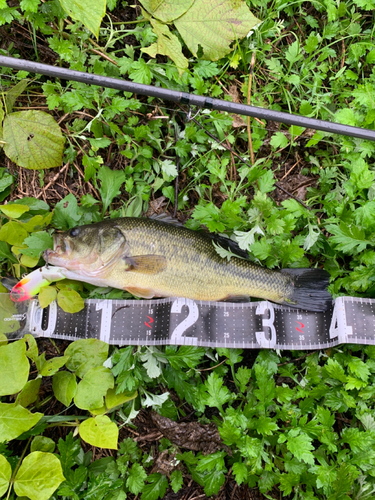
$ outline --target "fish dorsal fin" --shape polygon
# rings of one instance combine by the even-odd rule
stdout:
[[[167,266],[167,260],[164,256],[156,255],[143,255],[139,256],[128,256],[124,257],[126,271],[138,272],[142,274],[149,274],[151,275],[158,274],[164,270]]]
[[[150,215],[148,218],[154,220],[172,225],[179,227],[184,227],[184,226],[181,222],[174,218],[169,214],[165,212],[162,212],[164,213]]]

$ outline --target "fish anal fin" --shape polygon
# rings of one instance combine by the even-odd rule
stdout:
[[[131,256],[124,257],[126,271],[139,272],[139,273],[152,275],[157,274],[163,271],[167,266],[167,260],[164,256],[156,255],[142,255],[140,256]]]
[[[126,290],[127,291],[133,295],[137,297],[148,299],[152,299],[154,296],[155,295],[153,290],[149,289],[134,287],[127,287]]]

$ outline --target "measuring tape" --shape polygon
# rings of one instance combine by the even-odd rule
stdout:
[[[41,309],[37,299],[19,303],[12,302],[7,294],[0,294],[0,331],[10,339],[22,338],[27,332],[37,337],[46,337],[70,340],[96,338],[113,345],[184,345],[254,349],[266,348],[296,350],[307,350],[324,349],[344,343],[375,345],[375,300],[350,297],[336,298],[332,309],[325,312],[311,312],[290,308],[265,301],[232,303],[196,301],[182,298],[173,298],[146,300],[109,300],[87,299],[83,310],[73,314],[65,313],[54,301],[47,309]]]

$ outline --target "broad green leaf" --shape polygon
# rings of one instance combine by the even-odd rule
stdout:
[[[103,209],[102,213],[105,214],[113,199],[120,194],[120,188],[125,182],[125,172],[122,170],[112,170],[106,166],[102,166],[97,175],[98,179],[101,181],[101,185],[99,189],[103,204]]]
[[[57,297],[57,302],[60,307],[64,311],[68,313],[74,313],[78,312],[84,308],[84,301],[80,294],[74,290],[63,289],[58,292]]]
[[[9,293],[2,293],[0,303],[0,333],[5,334],[11,333],[17,331],[20,327],[20,323],[17,318],[18,312],[17,308],[14,303],[10,298]],[[1,379],[0,384],[1,386]]]
[[[42,309],[45,308],[55,300],[56,300],[57,295],[57,291],[55,287],[53,286],[46,286],[40,290],[38,297],[39,302]]]
[[[32,380],[30,380],[26,383],[22,390],[18,395],[15,403],[23,407],[27,407],[28,406],[37,400],[42,379],[39,377]]]
[[[14,178],[9,172],[7,172],[5,168],[0,168],[0,193],[2,193],[13,184]],[[0,106],[0,139],[1,137],[1,108]]]
[[[11,466],[4,456],[0,454],[0,497],[2,497],[6,492],[8,488],[10,479],[11,479],[12,470]]]
[[[15,204],[8,204],[6,205],[0,205],[0,211],[4,213],[7,217],[14,218],[18,218],[24,213],[28,211],[29,211],[29,207],[25,205]]]
[[[8,343],[8,340],[5,334],[4,333],[0,333],[0,346],[5,345],[9,344]]]
[[[140,0],[140,2],[147,11],[149,13],[155,18],[158,19],[164,23],[169,23],[181,16],[191,7],[195,0],[178,0],[180,1],[172,0]]]
[[[230,44],[235,40],[239,40],[246,36],[253,27],[257,25],[260,21],[252,15],[245,2],[241,0],[212,0],[208,2],[203,0],[196,0],[190,9],[183,15],[175,20],[174,24],[191,52],[196,56],[200,45],[203,50],[203,58],[214,61],[219,59],[232,51]]]
[[[106,406],[108,409],[112,409],[118,406],[122,405],[126,402],[134,399],[137,397],[138,393],[137,391],[131,392],[124,392],[117,394],[116,393],[116,389],[109,389],[106,395],[105,400]]]
[[[56,204],[53,214],[53,224],[59,229],[66,230],[75,227],[79,221],[81,217],[79,213],[78,203],[76,197],[71,193]]]
[[[26,342],[28,346],[28,350],[26,352],[26,356],[27,354],[28,358],[35,362],[38,356],[38,347],[35,339],[33,335],[29,334],[24,335],[24,339]]]
[[[30,257],[26,255],[21,255],[20,261],[23,266],[30,268],[36,267],[39,261],[39,257]]]
[[[30,447],[30,451],[32,452],[37,451],[48,452],[53,453],[55,449],[56,444],[55,443],[52,439],[44,436],[39,435],[34,437],[31,443]]]
[[[98,416],[94,418],[90,418],[82,422],[79,427],[79,431],[80,437],[90,445],[102,448],[117,449],[118,437],[118,428],[116,424],[110,420],[111,419],[104,415],[102,416]]]
[[[69,406],[71,404],[72,400],[76,393],[77,387],[76,376],[72,373],[66,371],[62,371],[57,373],[53,376],[53,380],[52,385],[54,394],[57,400],[64,404],[65,406]]]
[[[151,19],[151,23],[153,27],[153,31],[158,37],[156,42],[146,48],[142,48],[141,50],[150,56],[155,58],[157,54],[165,55],[172,59],[179,71],[180,75],[188,68],[188,59],[183,55],[181,43],[177,37],[169,30],[168,26],[156,20]]]
[[[168,481],[165,475],[158,473],[154,473],[148,476],[147,480],[149,484],[146,484],[143,489],[142,500],[156,500],[159,498],[163,498],[166,492],[168,485]]]
[[[45,231],[38,231],[27,237],[23,242],[23,244],[28,246],[28,248],[22,249],[20,251],[21,253],[30,257],[39,258],[46,249],[53,248],[53,238]]]
[[[7,114],[11,113],[14,105],[17,99],[23,92],[26,88],[30,82],[29,80],[25,79],[24,79],[20,81],[13,87],[6,92],[5,105],[5,109]]]
[[[66,365],[69,370],[76,373],[77,376],[81,378],[93,367],[102,366],[108,357],[108,353],[109,347],[107,343],[96,339],[82,339],[76,341],[69,345],[64,354],[71,357],[70,358]]]
[[[20,340],[0,347],[0,396],[7,395],[11,395],[21,391],[28,379],[30,366],[26,353],[26,345],[24,340]]]
[[[64,142],[64,138],[60,128],[51,115],[41,111],[35,110],[30,110],[12,113],[6,116],[4,120],[3,131],[3,139],[6,143],[4,146],[4,151],[7,156],[18,165],[30,169],[37,169],[52,168],[61,165]]]
[[[13,403],[11,404],[0,403],[0,442],[9,441],[18,437],[18,436],[32,428],[41,418],[44,415],[40,413],[32,413],[26,409]]]
[[[17,495],[22,496],[26,496],[32,500],[48,500],[61,483],[65,480],[59,459],[51,453],[47,453],[39,451],[35,451],[25,457],[16,475],[14,483],[14,489]]]
[[[44,216],[39,214],[34,216],[29,220],[27,222],[21,221],[19,222],[26,231],[31,232],[37,231],[50,224],[51,221],[53,216],[53,212],[51,212]]]
[[[114,378],[109,368],[100,366],[91,369],[86,373],[83,379],[79,382],[74,400],[76,406],[81,409],[94,410],[102,407],[104,403],[103,399],[109,389],[114,387]]]
[[[45,376],[52,376],[62,367],[63,367],[68,360],[69,356],[54,357],[48,360],[45,359],[45,353],[43,352],[36,361],[36,365],[40,375]]]
[[[15,221],[10,221],[2,226],[0,230],[0,241],[5,241],[11,245],[22,246],[23,242],[28,235],[27,231],[18,223]]]
[[[106,0],[58,0],[63,8],[72,19],[80,21],[98,38],[99,33],[99,29],[106,10]]]
[[[95,409],[90,411],[94,415],[100,415],[112,410],[117,407],[122,406],[124,403],[134,399],[137,397],[138,393],[137,391],[131,392],[123,392],[116,395],[116,388],[110,388],[107,392],[105,399],[105,405],[100,408]]]

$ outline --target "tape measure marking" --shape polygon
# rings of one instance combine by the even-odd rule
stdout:
[[[71,340],[83,338],[97,338],[113,345],[184,345],[218,347],[253,348],[268,348],[300,350],[322,349],[346,343],[375,345],[375,300],[349,297],[341,297],[335,300],[334,308],[323,313],[309,312],[277,305],[267,301],[234,303],[224,302],[203,302],[180,298],[173,298],[149,300],[108,300],[90,299],[85,301],[85,308],[80,312],[73,314],[64,313],[54,302],[45,310],[41,310],[38,302],[35,298],[27,303],[12,304],[12,312],[2,320],[4,329],[10,338],[19,338],[29,332],[36,336],[50,337]],[[0,294],[0,305],[6,302],[9,298],[8,294]],[[18,330],[10,332],[10,325],[20,325]]]

